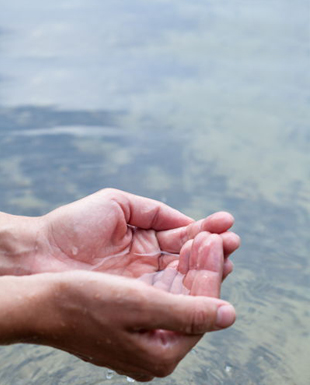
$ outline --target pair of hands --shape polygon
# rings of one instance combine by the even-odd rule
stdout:
[[[109,367],[121,374],[125,374],[140,381],[149,381],[155,376],[161,377],[170,374],[181,360],[199,340],[205,332],[222,329],[231,325],[235,318],[234,307],[219,299],[222,280],[233,270],[228,256],[240,246],[239,236],[227,230],[233,225],[233,217],[227,213],[218,213],[198,222],[159,202],[112,189],[106,189],[74,203],[62,207],[40,218],[33,219],[31,227],[35,235],[34,251],[27,253],[27,267],[20,265],[20,270],[32,275],[25,280],[25,292],[41,290],[43,298],[32,301],[29,308],[42,315],[34,319],[30,335],[34,342],[56,347],[97,365]],[[39,304],[43,301],[47,304],[42,312]],[[177,294],[191,294],[186,296]]]

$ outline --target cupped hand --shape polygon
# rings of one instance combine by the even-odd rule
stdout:
[[[58,273],[35,274],[19,277],[10,275],[1,278],[1,289],[3,294],[0,306],[2,310],[0,341],[3,344],[22,342],[41,344],[58,348],[97,365],[109,367],[121,374],[125,374],[140,381],[147,381],[156,376],[162,377],[171,373],[182,359],[200,339],[204,333],[228,327],[234,322],[235,312],[230,304],[215,297],[219,295],[224,265],[224,256],[221,237],[203,232],[197,235],[193,241],[188,241],[181,250],[177,273],[182,279],[181,283],[169,278],[169,270],[176,267],[177,262],[171,262],[163,274],[155,277],[153,287],[135,279],[103,273],[77,270]],[[179,295],[185,285],[188,295]],[[159,284],[168,285],[161,288]]]
[[[201,232],[194,239],[189,241],[182,247],[179,261],[173,261],[163,271],[143,275],[137,280],[105,274],[76,271],[60,274],[65,285],[61,284],[56,292],[58,310],[54,314],[61,314],[61,324],[66,325],[54,334],[56,339],[47,343],[67,351],[86,361],[102,366],[107,366],[121,374],[125,374],[140,381],[150,381],[154,376],[161,377],[170,374],[182,359],[199,341],[204,333],[230,326],[234,322],[235,316],[234,309],[226,302],[219,299],[224,266],[223,239],[218,235]]]
[[[224,253],[226,257],[238,248],[240,243],[239,237],[232,232],[228,231],[234,220],[230,214],[223,212],[216,213],[202,220],[196,222],[174,209],[160,202],[114,189],[104,189],[83,199],[62,207],[53,211],[42,218],[45,236],[39,257],[34,261],[34,270],[38,272],[83,269],[98,271],[132,277],[139,277],[144,274],[157,272],[164,269],[172,262],[178,259],[180,251],[184,245],[202,231],[220,234],[223,242]]]
[[[162,203],[108,188],[76,202],[62,207],[38,219],[14,219],[21,224],[21,234],[32,234],[7,258],[11,264],[18,263],[18,271],[27,272],[30,276],[1,278],[3,285],[14,291],[12,296],[9,290],[8,301],[15,310],[10,313],[11,320],[16,312],[16,324],[8,321],[8,328],[16,335],[16,325],[24,324],[26,333],[22,340],[13,338],[13,342],[24,341],[53,346],[100,366],[106,366],[141,381],[145,381],[170,374],[181,360],[199,340],[205,332],[222,329],[234,323],[235,315],[233,307],[226,302],[218,299],[222,280],[232,271],[232,265],[227,257],[240,246],[239,236],[228,231],[234,220],[229,213],[217,213],[197,222]],[[24,308],[17,304],[11,298],[23,298]],[[32,274],[32,273],[57,272],[56,274]],[[147,281],[148,285],[128,276]],[[13,243],[9,241],[10,251]]]
[[[166,292],[176,295],[180,294],[194,296],[203,296],[208,297],[208,300],[220,297],[221,286],[223,277],[225,277],[232,271],[232,267],[225,258],[223,250],[223,239],[217,234],[211,234],[207,232],[201,232],[193,239],[185,243],[180,252],[180,259],[172,262],[163,270],[156,272],[142,275],[139,279],[149,285]],[[179,345],[188,349],[196,345],[203,335],[190,336],[190,339],[182,340],[181,335],[165,330],[155,330],[152,335],[164,338],[167,343],[178,341]],[[220,317],[222,322],[233,322],[234,318],[234,310],[229,304],[226,308],[222,307],[222,311]],[[144,378],[135,373],[131,374],[137,378]]]
[[[47,302],[44,311],[37,312],[32,326],[36,331],[35,343],[56,347],[93,364],[110,368],[121,374],[125,374],[140,381],[148,381],[155,377],[163,377],[169,375],[183,358],[197,343],[204,333],[228,327],[234,322],[235,314],[231,305],[224,301],[214,298],[184,296],[164,292],[137,280],[103,273],[79,271],[51,274],[57,283],[53,287],[53,300]],[[44,278],[45,273],[31,276]],[[48,282],[50,274],[47,274],[44,282]]]

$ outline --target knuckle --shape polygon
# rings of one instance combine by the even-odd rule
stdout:
[[[201,334],[211,329],[211,327],[213,323],[213,317],[212,317],[210,312],[206,311],[208,310],[201,307],[197,306],[193,309],[191,321],[189,328],[189,333],[194,334]]]
[[[160,217],[161,207],[159,206],[153,209],[150,216],[152,218],[151,221],[150,228],[152,229],[157,227],[159,223]]]
[[[103,189],[102,188],[101,193],[106,195],[109,196],[113,196],[117,193],[119,193],[119,190],[118,190],[114,188],[112,188],[108,187]]]
[[[139,289],[135,287],[126,287],[126,289],[122,294],[120,298],[121,303],[123,303],[125,298],[126,304],[131,311],[142,313],[141,314],[142,317],[146,311],[145,312],[146,302],[145,295]]]

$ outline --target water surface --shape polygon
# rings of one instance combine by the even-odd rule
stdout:
[[[263,385],[308,385],[310,381],[310,269],[309,265],[310,233],[310,108],[310,48],[310,5],[308,0],[278,0],[254,2],[238,1],[204,1],[166,0],[103,1],[56,0],[51,3],[30,0],[26,3],[20,0],[0,1],[0,210],[21,215],[40,215],[60,205],[82,197],[101,188],[111,186],[164,201],[198,219],[218,210],[229,210],[236,218],[235,231],[241,234],[243,245],[234,258],[235,272],[224,284],[223,297],[235,305],[239,316],[235,326],[225,331],[208,335],[168,378],[155,380],[154,384]],[[0,348],[0,384],[44,384],[126,384],[127,379],[84,363],[64,353],[48,348],[18,345]]]

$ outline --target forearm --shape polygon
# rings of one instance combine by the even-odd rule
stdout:
[[[40,218],[35,218],[12,215],[0,212],[0,276],[7,275],[20,275],[31,274],[33,269],[37,255],[42,252],[41,241],[42,234],[41,231],[42,226]]]
[[[29,217],[12,215],[0,212],[0,276],[11,275],[19,276],[50,272],[60,272],[68,270],[81,269],[87,269],[88,265],[79,261],[70,261],[66,263],[68,258],[57,245],[54,245],[54,239],[49,234],[50,223],[54,220],[52,213],[39,217]],[[69,236],[66,246],[68,250],[72,250],[71,241]],[[62,224],[60,220],[59,226]],[[64,234],[67,232],[62,230]],[[55,229],[58,230],[58,225]]]
[[[44,274],[22,277],[8,276],[0,278],[0,345],[5,345],[24,342],[33,343],[40,339],[41,331],[46,329],[51,322],[51,320],[57,318],[54,309],[55,284],[56,280],[52,274]]]

